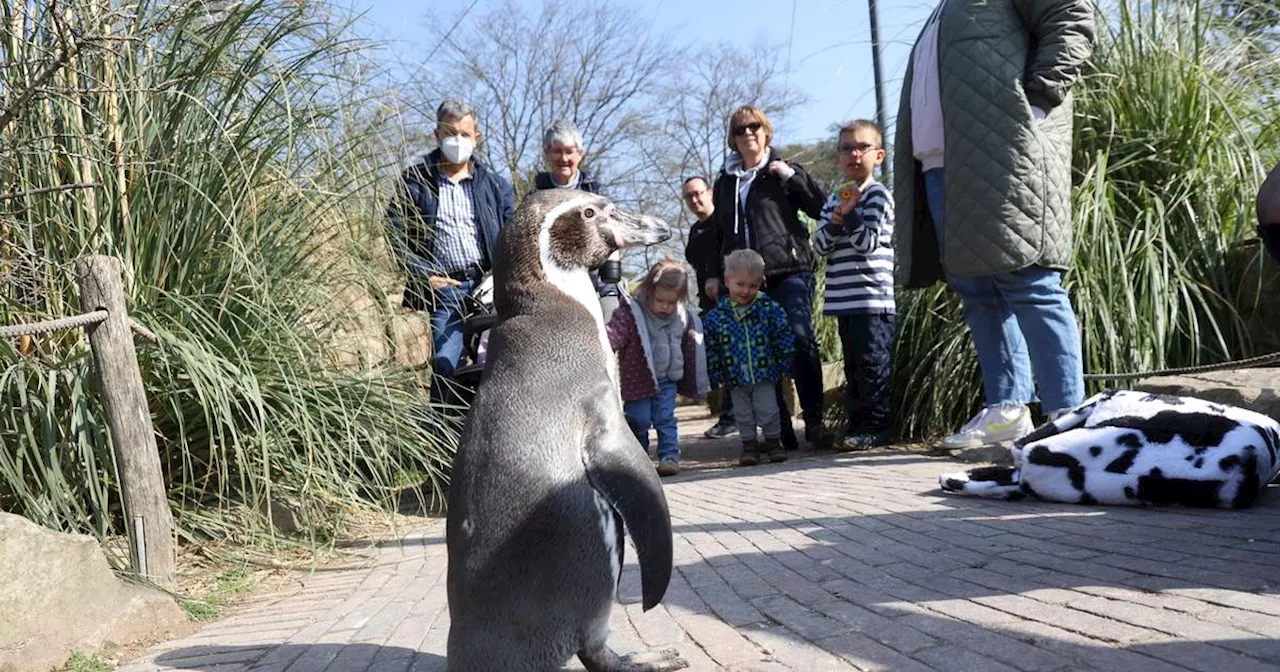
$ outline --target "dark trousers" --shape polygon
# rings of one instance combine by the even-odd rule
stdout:
[[[723,391],[722,397],[721,410],[718,422],[723,425],[732,427],[735,423],[734,406],[733,404],[731,390],[726,387]]]
[[[838,329],[842,344],[846,382],[845,387],[845,405],[849,423],[848,433],[863,432],[880,432],[890,428],[892,416],[892,379],[891,358],[897,320],[893,314],[858,314],[837,316]]]
[[[811,311],[814,292],[813,274],[808,272],[797,272],[768,278],[764,292],[784,309],[793,330],[795,341],[794,379],[798,398],[806,423],[820,421],[822,414],[822,370]],[[790,422],[783,399],[781,383],[776,386],[776,394],[784,421],[783,435],[788,433]]]
[[[1264,246],[1276,262],[1280,264],[1280,223],[1257,226],[1257,233]]]

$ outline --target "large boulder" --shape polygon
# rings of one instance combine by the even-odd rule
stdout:
[[[1187,375],[1151,377],[1138,382],[1133,388],[1148,392],[1193,397],[1249,409],[1280,420],[1280,368],[1253,368]]]
[[[90,652],[109,644],[127,645],[177,627],[188,619],[175,601],[158,590],[124,582],[112,572],[98,543],[93,537],[60,533],[47,529],[18,516],[0,512],[0,644],[0,672],[45,671],[63,665],[73,651]]]

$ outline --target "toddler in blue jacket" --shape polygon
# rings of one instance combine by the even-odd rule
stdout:
[[[765,261],[756,251],[739,248],[725,257],[724,278],[727,292],[708,313],[704,322],[705,343],[709,373],[713,384],[730,388],[735,414],[735,420],[743,442],[743,451],[738,463],[749,466],[759,464],[762,452],[772,462],[786,461],[786,454],[780,443],[781,419],[774,388],[776,383],[791,372],[795,352],[794,335],[784,309],[760,290],[764,280]],[[757,426],[762,430],[763,445],[757,441]]]

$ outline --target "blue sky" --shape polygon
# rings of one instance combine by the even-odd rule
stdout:
[[[876,118],[867,0],[701,0],[639,0],[629,4],[653,19],[658,28],[676,37],[700,41],[727,41],[747,47],[762,37],[771,44],[790,45],[790,83],[807,93],[811,102],[793,111],[778,131],[778,141],[784,143],[813,141],[825,136],[831,123],[857,117]],[[415,55],[428,53],[435,40],[432,33],[449,27],[428,21],[428,14],[454,16],[472,4],[472,0],[429,0],[430,10],[417,0],[339,0],[358,12],[367,11],[361,31],[370,37],[387,41],[393,58],[412,64]],[[912,41],[935,4],[935,0],[879,0],[879,8],[889,119],[896,113],[899,87]],[[465,21],[480,16],[495,0],[478,0]],[[532,7],[542,6],[540,0],[519,0]]]

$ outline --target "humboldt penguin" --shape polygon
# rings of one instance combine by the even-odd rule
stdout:
[[[608,198],[576,190],[544,190],[528,195],[499,237],[494,262],[496,324],[490,335],[485,373],[466,420],[452,474],[447,521],[449,632],[447,668],[455,672],[559,669],[576,654],[588,671],[659,672],[687,667],[674,649],[621,657],[607,646],[609,617],[623,564],[624,531],[630,535],[638,553],[644,610],[655,607],[665,594],[672,568],[672,536],[668,508],[658,476],[625,421],[599,300],[588,272],[617,249],[665,241],[671,233],[662,220],[620,212]]]

